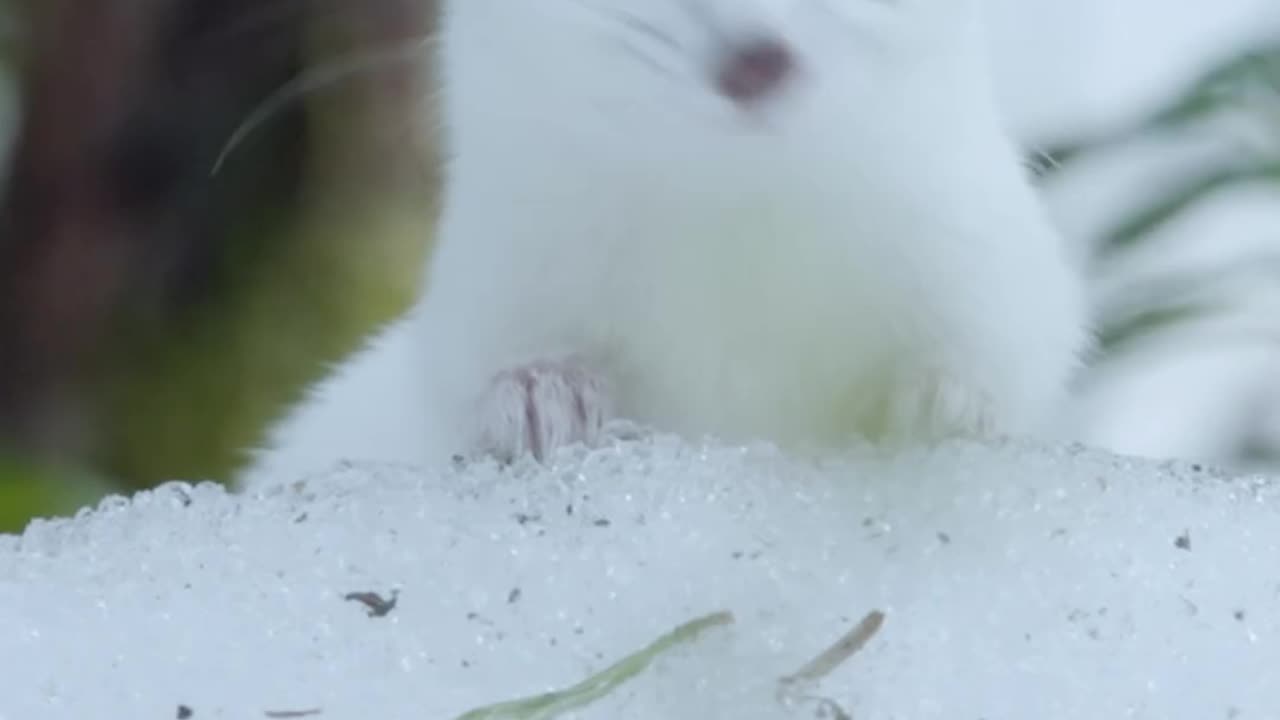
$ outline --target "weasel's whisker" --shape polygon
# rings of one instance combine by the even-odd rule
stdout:
[[[353,54],[340,61],[323,65],[310,69],[284,85],[261,102],[234,131],[215,161],[210,175],[217,175],[227,158],[250,134],[273,116],[288,103],[316,90],[332,85],[357,75],[362,72],[391,63],[405,62],[421,59],[424,52],[436,43],[436,37],[419,37],[408,43],[400,44],[383,50]]]

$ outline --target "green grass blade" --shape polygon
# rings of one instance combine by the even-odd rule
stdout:
[[[456,720],[550,720],[567,712],[587,705],[607,695],[619,686],[639,675],[659,656],[680,645],[691,643],[706,630],[731,623],[734,619],[729,612],[720,612],[687,622],[658,639],[642,650],[629,656],[582,682],[564,690],[552,692],[521,700],[506,702],[473,710],[462,715]]]

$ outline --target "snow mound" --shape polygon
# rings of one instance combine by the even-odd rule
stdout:
[[[659,435],[561,455],[551,467],[456,466],[433,472],[383,466],[341,467],[325,476],[236,497],[213,485],[172,484],[62,520],[36,522],[21,536],[0,537],[0,719],[301,717],[451,720],[482,706],[575,686],[690,620],[725,611],[733,617],[672,648],[596,702],[556,715],[497,711],[472,718],[761,719],[791,718],[1052,720],[1273,718],[1280,701],[1280,528],[1275,483],[1261,478],[1226,478],[1203,468],[1128,460],[1086,450],[959,444],[893,457],[864,451],[836,460],[799,460],[766,447],[697,446]],[[778,684],[839,640],[875,610],[884,622],[859,651],[814,673],[823,676],[780,695]]]

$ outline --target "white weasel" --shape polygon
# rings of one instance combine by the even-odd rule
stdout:
[[[1036,433],[1055,408],[1088,340],[1081,281],[1047,220],[1014,144],[1005,132],[990,83],[979,5],[967,0],[445,0],[441,33],[446,179],[438,242],[419,304],[325,381],[275,430],[242,479],[286,481],[342,459],[435,463],[455,453],[481,449],[508,458],[531,450],[539,458],[565,443],[594,440],[602,421],[617,417],[678,433],[810,447],[835,446],[855,438],[921,440],[964,434]]]

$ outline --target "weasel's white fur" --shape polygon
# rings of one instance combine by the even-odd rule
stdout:
[[[669,431],[821,448],[855,437],[929,439],[964,433],[1033,433],[1049,418],[1087,341],[1081,283],[1042,210],[1014,144],[1007,136],[990,86],[978,7],[972,0],[453,0],[445,2],[441,56],[447,165],[443,217],[422,300],[320,386],[274,432],[245,477],[285,481],[343,458],[435,463],[468,448],[482,432],[522,434],[525,420],[564,430],[551,444],[569,441],[574,387],[554,365],[570,355],[594,372],[615,415]],[[796,72],[778,96],[747,110],[716,93],[715,64],[731,44],[763,35],[785,41],[796,54]],[[527,398],[509,383],[495,392],[494,376],[541,360],[553,369]]]

